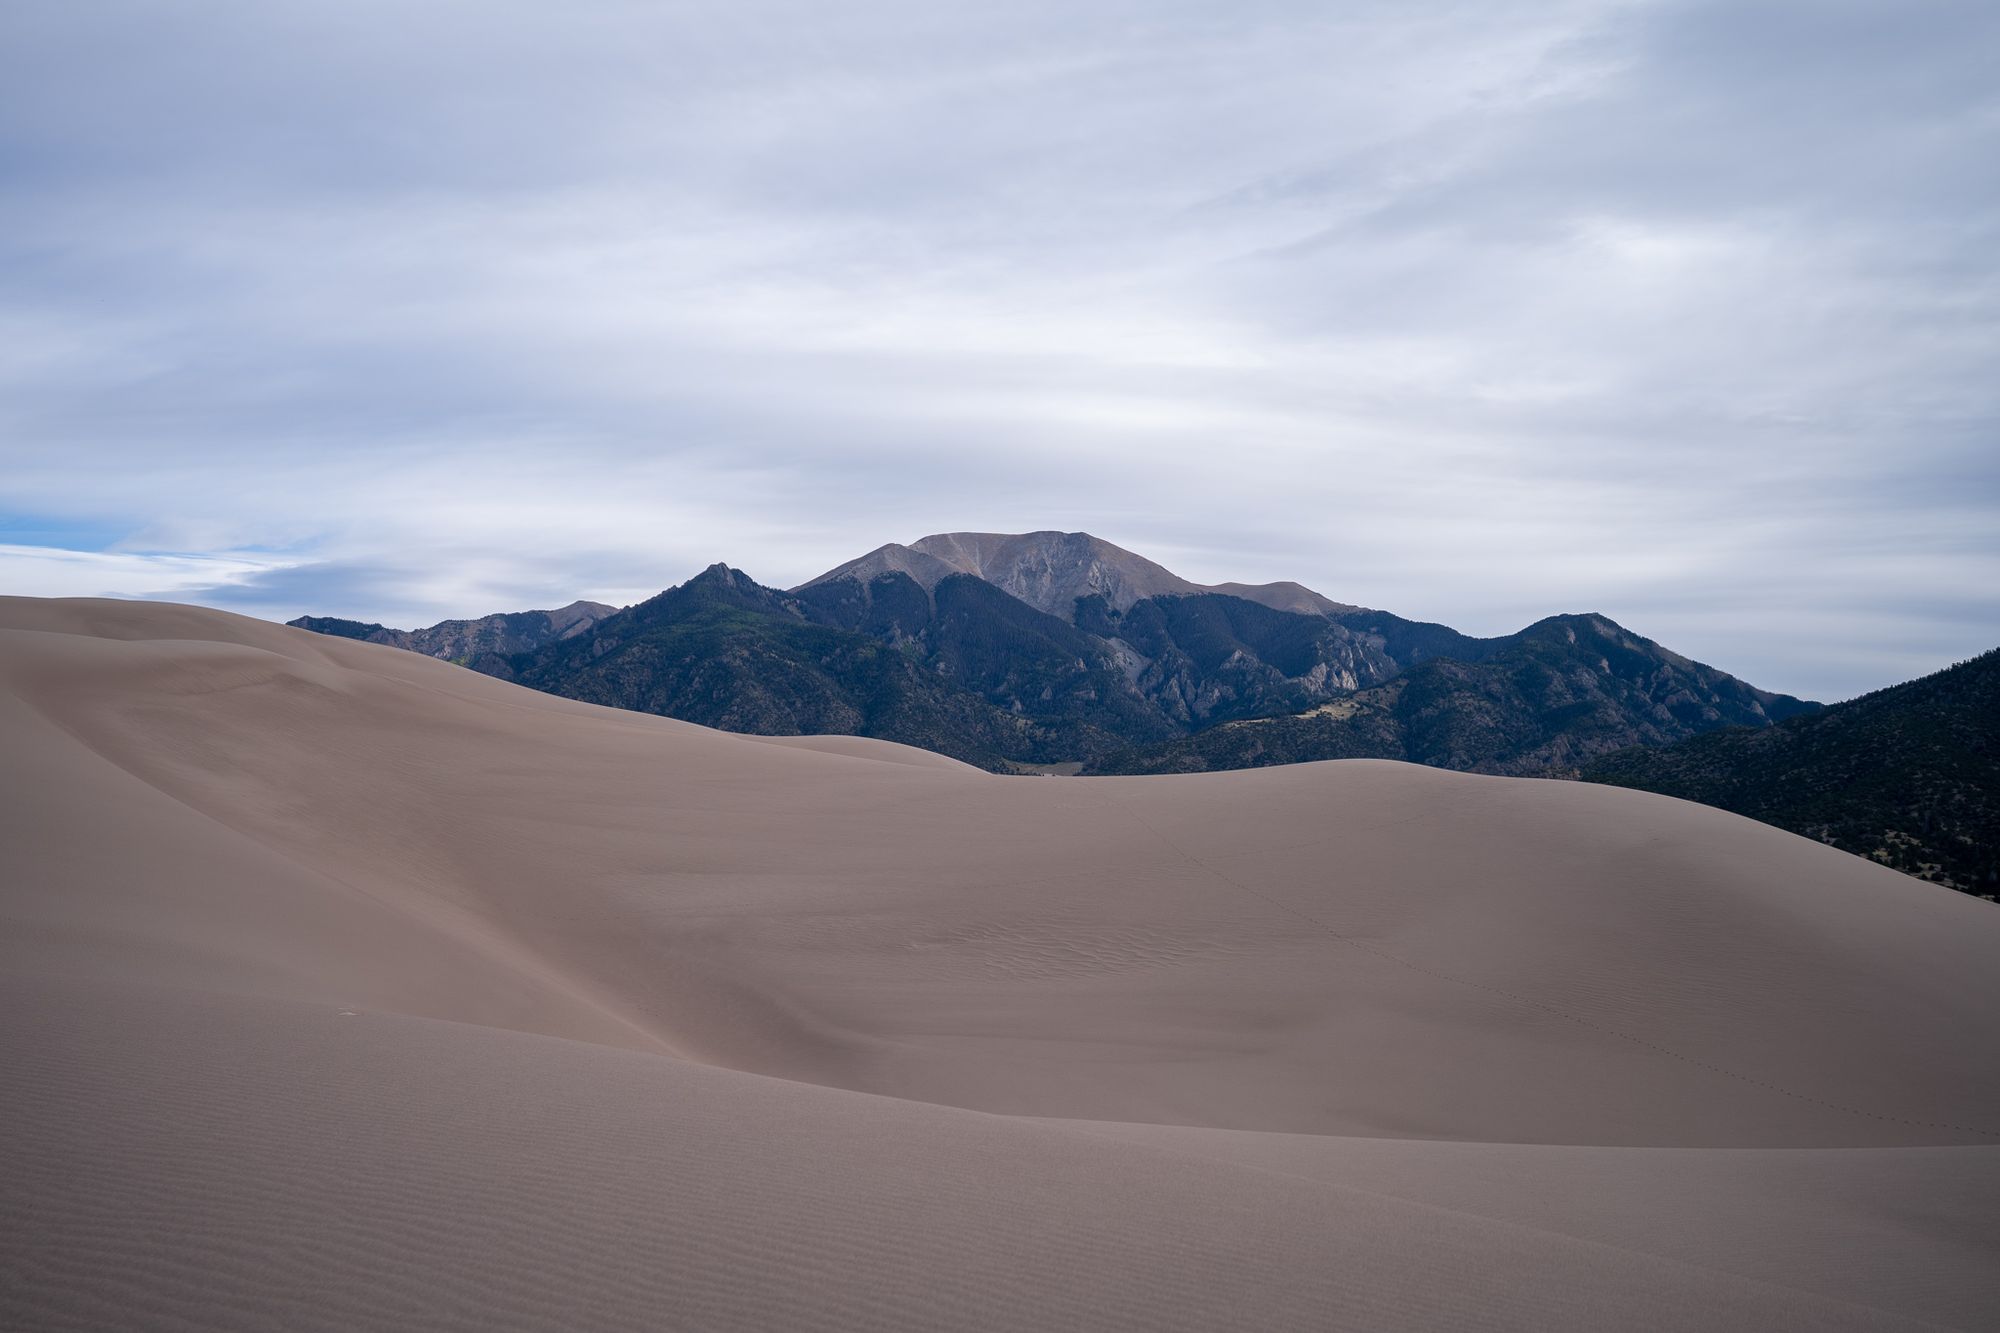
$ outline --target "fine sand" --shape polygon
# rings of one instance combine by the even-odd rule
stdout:
[[[2000,910],[1731,815],[1635,792],[1357,761],[1175,778],[1003,778],[880,741],[741,737],[542,696],[422,657],[189,607],[0,598],[0,1328],[1715,1329],[1996,1326],[2000,1304]]]

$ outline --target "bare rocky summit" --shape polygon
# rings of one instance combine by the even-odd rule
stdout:
[[[1043,612],[1075,622],[1077,599],[1101,596],[1113,611],[1122,613],[1141,601],[1156,597],[1222,593],[1279,610],[1322,615],[1356,610],[1295,583],[1200,585],[1183,578],[1152,561],[1086,532],[1039,531],[1025,534],[949,533],[930,535],[908,545],[890,543],[822,574],[802,587],[848,579],[866,583],[885,573],[905,573],[928,589],[953,573],[969,574],[994,585]]]

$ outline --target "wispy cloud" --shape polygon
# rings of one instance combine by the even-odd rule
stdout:
[[[30,0],[0,19],[0,508],[121,533],[100,563],[8,556],[8,589],[63,592],[78,568],[128,594],[191,595],[172,563],[189,553],[280,552],[195,589],[259,614],[342,613],[407,623],[592,595],[625,602],[723,558],[777,584],[798,581],[877,542],[944,528],[1088,527],[1204,579],[1298,577],[1335,596],[1493,632],[1553,610],[1595,608],[1770,687],[1838,697],[2000,641],[1999,281],[1998,10],[1953,0],[1355,4],[864,5],[457,2],[175,6]]]
[[[0,544],[0,586],[8,589],[33,588],[35,595],[78,597],[171,597],[198,592],[211,594],[241,588],[284,567],[269,561],[225,555],[188,555],[91,552],[48,547]]]

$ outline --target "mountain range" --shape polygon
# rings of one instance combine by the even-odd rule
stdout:
[[[587,603],[408,630],[309,616],[291,623],[324,633],[405,647],[556,694],[764,735],[855,734],[919,745],[990,769],[1053,768],[1099,772],[1189,771],[1333,757],[1388,757],[1483,773],[1571,772],[1591,757],[1633,744],[1663,745],[1723,726],[1767,724],[1818,706],[1761,690],[1675,654],[1597,615],[1552,617],[1511,636],[1487,639],[1340,602],[1295,583],[1201,585],[1088,533],[948,533],[881,547],[790,590],[773,589],[722,563],[630,609]]]

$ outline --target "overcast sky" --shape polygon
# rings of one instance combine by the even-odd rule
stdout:
[[[1333,597],[1495,634],[1556,611],[1593,610],[1765,687],[1829,699],[1896,682],[2000,643],[2000,3],[1938,0],[1143,1],[621,3],[610,0],[13,0],[0,7],[0,592],[166,596],[275,618],[334,613],[401,625],[592,598],[629,603],[720,560],[787,586],[881,543],[946,530],[1088,529],[1202,581],[1296,578]]]

